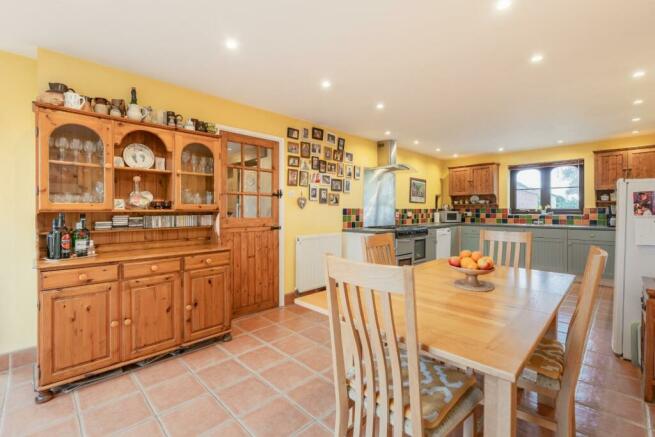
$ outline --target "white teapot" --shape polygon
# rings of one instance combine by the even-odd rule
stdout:
[[[130,103],[128,107],[126,114],[128,119],[140,121],[144,120],[148,113],[147,109],[142,107],[137,104]]]

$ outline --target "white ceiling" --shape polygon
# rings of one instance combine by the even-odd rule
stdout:
[[[219,96],[334,127],[372,139],[380,139],[388,129],[401,145],[442,157],[495,151],[501,146],[509,151],[593,140],[655,129],[655,0],[513,0],[513,5],[502,13],[495,9],[495,0],[437,0],[415,1],[379,0],[333,0],[326,2],[299,0],[193,0],[119,0],[100,2],[75,0],[23,1],[6,4],[0,18],[0,49],[31,54],[39,46],[168,81]],[[241,46],[233,53],[223,46],[228,37],[236,38]],[[528,62],[532,53],[541,51],[546,59],[538,66]],[[640,81],[630,77],[637,68],[648,72]],[[325,77],[334,84],[327,92],[319,86]],[[384,111],[374,109],[378,101],[386,103]],[[641,107],[631,105],[636,98],[645,100]],[[643,119],[637,123],[630,121],[636,115]]]

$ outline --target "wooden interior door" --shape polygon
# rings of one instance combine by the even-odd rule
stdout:
[[[627,166],[627,156],[625,151],[611,151],[613,152],[598,153],[595,157],[595,190],[612,190],[616,189],[616,181],[620,178],[625,177]]]
[[[206,269],[185,272],[184,308],[185,312],[184,335],[184,341],[188,342],[209,337],[214,334],[218,334],[228,329],[230,317],[230,273],[228,265]]]
[[[181,318],[182,295],[181,291],[180,278],[178,273],[130,280],[122,282],[122,359],[125,361],[175,347],[182,343]]]
[[[628,178],[655,178],[655,148],[645,148],[628,151],[629,173]]]
[[[278,206],[280,194],[279,189],[278,146],[277,142],[222,131],[222,153],[224,165],[223,182],[224,192],[221,199],[221,242],[232,249],[233,284],[232,307],[233,315],[242,315],[277,306],[279,300],[278,287],[278,253],[279,241]]]
[[[119,342],[119,305],[118,284],[114,282],[53,290],[39,293],[39,355],[38,359],[40,371],[39,387],[70,378],[117,363],[120,359]]]
[[[466,195],[471,194],[471,188],[470,184],[471,174],[470,168],[451,168],[450,171],[450,186],[449,190],[451,196]]]

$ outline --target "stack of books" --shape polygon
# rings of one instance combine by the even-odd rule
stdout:
[[[129,216],[127,215],[115,215],[113,216],[112,217],[112,226],[115,228],[123,227],[127,227],[129,222]]]
[[[112,228],[112,221],[96,221],[94,224],[94,229],[97,230],[107,230]]]
[[[160,228],[175,227],[175,216],[147,216],[143,218],[143,228]]]
[[[144,218],[145,217],[142,216],[138,217],[129,217],[128,224],[129,228],[143,228],[144,226]]]

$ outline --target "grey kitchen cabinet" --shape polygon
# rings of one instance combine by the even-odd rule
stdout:
[[[533,238],[532,255],[532,269],[555,272],[567,272],[567,250],[566,237],[558,239],[556,238]]]
[[[479,249],[480,227],[476,226],[464,226],[460,228],[460,239],[461,243],[460,246],[460,250],[469,250],[474,251]]]
[[[459,226],[453,226],[449,229],[451,229],[451,256],[454,256],[459,254],[460,250],[460,233],[462,228]]]
[[[615,253],[614,232],[604,231],[569,230],[568,238],[567,259],[567,272],[573,274],[579,275],[583,273],[589,249],[593,244],[608,252],[608,258],[604,274],[604,278],[613,278],[614,274],[614,261]]]

